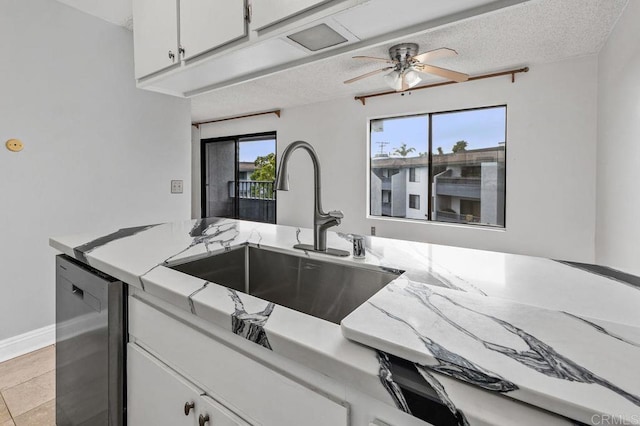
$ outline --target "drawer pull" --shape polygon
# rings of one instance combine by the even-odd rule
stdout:
[[[195,405],[194,402],[186,402],[184,406],[184,412],[185,416],[187,416],[189,415],[191,410],[193,409]]]
[[[205,424],[209,422],[210,418],[208,414],[204,415],[200,414],[199,419],[199,426],[205,426]]]

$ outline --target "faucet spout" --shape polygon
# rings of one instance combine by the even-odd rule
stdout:
[[[314,171],[314,243],[312,248],[302,244],[294,246],[296,248],[316,251],[339,256],[348,256],[349,252],[333,249],[327,249],[326,240],[326,232],[328,228],[339,225],[344,216],[341,211],[332,211],[325,213],[322,208],[321,197],[321,171],[318,157],[314,149],[308,142],[302,141],[296,141],[287,146],[282,155],[278,170],[275,184],[276,190],[285,191],[289,191],[288,169],[288,165],[291,154],[298,149],[303,149],[308,153],[312,160]]]

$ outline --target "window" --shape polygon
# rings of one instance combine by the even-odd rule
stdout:
[[[409,182],[415,183],[419,182],[419,173],[416,173],[416,168],[409,168]]]
[[[418,195],[410,194],[409,197],[409,207],[413,209],[420,209],[420,196]]]
[[[506,105],[473,109],[370,120],[370,215],[375,216],[501,227],[505,227],[506,145]],[[420,196],[427,201],[420,211]]]

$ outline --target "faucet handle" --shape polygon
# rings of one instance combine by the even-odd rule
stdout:
[[[343,212],[338,210],[333,210],[335,211],[331,211],[327,214],[331,217],[337,219],[343,219],[344,217],[344,216]]]

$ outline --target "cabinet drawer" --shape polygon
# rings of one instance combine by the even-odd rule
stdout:
[[[159,358],[205,388],[210,394],[247,420],[266,425],[347,426],[349,413],[346,406],[317,393],[253,360],[181,322],[134,298],[130,298],[129,309],[129,331],[136,341],[156,354]]]

